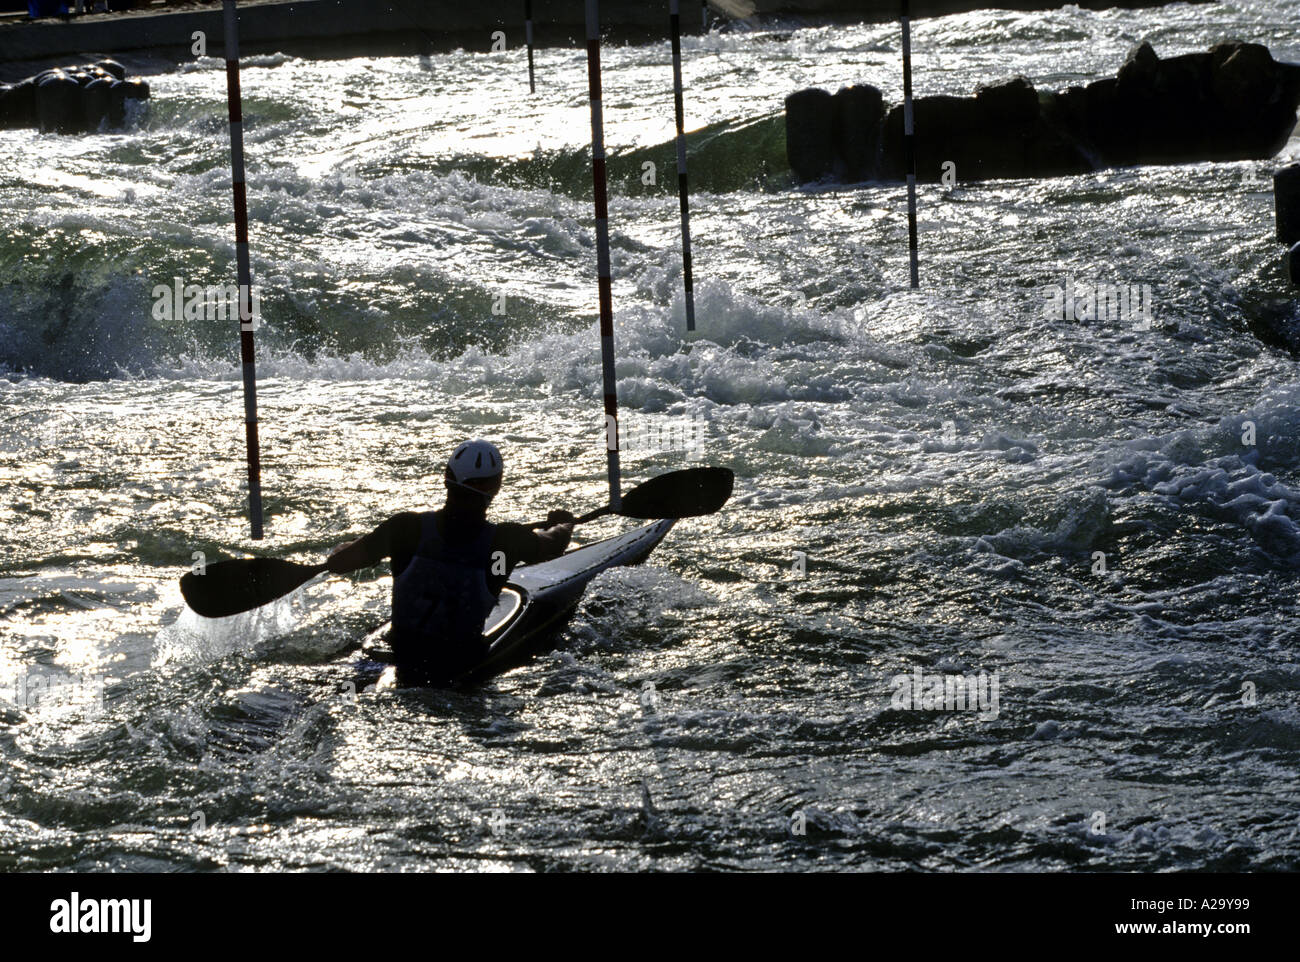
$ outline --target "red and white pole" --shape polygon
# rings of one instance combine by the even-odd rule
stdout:
[[[600,57],[600,37],[598,0],[585,0],[590,109],[591,113],[594,200],[596,229],[602,370],[610,505],[617,511],[621,506],[617,397],[614,352],[613,319],[608,217],[606,159],[604,147]]]
[[[901,0],[900,21],[901,25],[904,90],[904,158],[908,197],[908,216],[910,287],[914,289],[919,287],[917,216],[917,180],[912,84],[910,28],[910,0]]]
[[[525,27],[530,93],[535,93],[534,54],[533,19],[532,0],[525,0]]]
[[[680,13],[679,0],[670,0],[670,23],[673,66],[677,164],[682,243],[686,325],[688,331],[695,331],[695,305],[694,300],[691,243],[689,223],[689,196],[687,180],[687,160],[684,121]]]
[[[238,275],[240,336],[249,490],[249,514],[252,538],[259,541],[263,536],[263,517],[260,476],[260,463],[254,346],[254,324],[252,313],[251,273],[248,244],[247,206],[244,162],[236,0],[224,0],[225,49],[231,153],[232,182],[236,236],[236,254]]]

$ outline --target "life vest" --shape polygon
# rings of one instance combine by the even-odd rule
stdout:
[[[467,533],[472,536],[448,542],[438,531],[439,511],[422,514],[421,540],[408,566],[395,577],[393,585],[392,626],[390,637],[398,673],[417,683],[439,684],[479,663],[487,654],[482,632],[485,622],[498,600],[488,587],[487,578],[495,526],[486,522]]]

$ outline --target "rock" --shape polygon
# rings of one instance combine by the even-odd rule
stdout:
[[[786,113],[787,156],[797,179],[802,183],[821,180],[834,171],[834,103],[832,95],[821,89],[809,88],[790,95],[785,100]]]
[[[1023,76],[979,88],[973,97],[931,96],[914,100],[917,176],[924,182],[938,181],[947,162],[955,164],[959,181],[1077,174],[1104,167],[1261,159],[1277,155],[1295,128],[1300,100],[1300,65],[1278,63],[1261,44],[1219,43],[1208,51],[1161,60],[1148,42],[1134,47],[1116,76],[1057,93],[1039,93]],[[828,175],[825,92],[803,91],[788,100],[790,162],[802,180]],[[838,175],[861,180],[863,142],[852,116],[855,94],[841,92],[834,103],[831,140]],[[880,124],[879,177],[903,180],[902,107],[894,106]]]
[[[1112,120],[1117,111],[1118,98],[1117,94],[1118,82],[1114,77],[1088,84],[1083,88],[1082,101],[1082,125],[1076,131],[1083,142],[1091,145],[1100,165],[1104,164],[1102,157],[1110,158],[1118,165],[1136,162],[1136,146],[1113,133]]]
[[[1025,164],[1023,176],[1067,176],[1084,174],[1097,169],[1095,158],[1068,128],[1055,122],[1049,115],[1050,111],[1048,105],[1056,98],[1049,94],[1042,97],[1040,111],[1042,122],[1027,140],[1025,152]]]
[[[1256,44],[1244,44],[1230,45],[1221,44],[1214,47],[1213,91],[1221,106],[1230,107],[1244,103],[1260,103],[1267,97],[1277,78],[1276,64],[1266,47]]]
[[[835,172],[843,182],[861,182],[877,176],[880,125],[884,115],[883,97],[878,89],[869,85],[857,85],[840,89],[834,96],[832,141],[835,154]]]
[[[1289,247],[1300,242],[1300,164],[1293,164],[1274,172],[1274,188],[1277,234],[1278,240]]]
[[[1206,159],[1266,159],[1273,156],[1283,148],[1296,124],[1296,103],[1300,96],[1300,69],[1274,61],[1266,48],[1260,44],[1218,44],[1211,52],[1214,59],[1211,86],[1214,108],[1209,117],[1213,148]]]
[[[1161,61],[1154,77],[1152,88],[1155,93],[1165,95],[1181,93],[1190,94],[1197,100],[1203,100],[1208,94],[1212,68],[1212,56],[1208,53],[1195,53],[1172,57]]]
[[[1209,54],[1193,54],[1157,61],[1153,70],[1141,76],[1141,80],[1117,83],[1115,112],[1104,121],[1116,126],[1118,137],[1131,142],[1132,152],[1122,157],[1126,162],[1142,164],[1176,163],[1202,149],[1199,145],[1205,136],[1204,125],[1208,110],[1207,93],[1210,80],[1211,59]]]
[[[1072,86],[1059,93],[1045,93],[1040,98],[1040,111],[1045,120],[1064,129],[1083,130],[1086,125],[1086,88],[1079,86]]]
[[[1204,54],[1161,61],[1150,46],[1144,43],[1138,47],[1118,73],[1114,85],[1106,84],[1094,114],[1090,116],[1091,130],[1105,163],[1110,166],[1179,162],[1197,149],[1197,142],[1203,138],[1206,115],[1205,86],[1209,76],[1210,58]]]
[[[1144,41],[1130,52],[1117,74],[1117,79],[1122,86],[1134,85],[1141,86],[1152,86],[1159,71],[1161,62],[1151,45]]]
[[[1093,170],[1075,143],[1043,118],[1041,99],[1029,84],[1018,80],[981,91],[985,99],[943,96],[920,98],[914,102],[917,176],[923,183],[940,181],[949,162],[958,181],[1035,176],[1049,169],[1052,175]],[[882,170],[889,178],[900,179],[904,176],[901,106],[891,110],[884,124]]]
[[[1076,86],[1059,93],[1044,92],[1039,94],[1039,114],[1041,122],[1027,148],[1027,164],[1032,171],[1051,171],[1045,176],[1062,176],[1086,173],[1095,170],[1099,166],[1090,146],[1082,138],[1081,131],[1085,128],[1086,114],[1086,88]]]
[[[1011,126],[1025,127],[1037,122],[1039,115],[1039,97],[1032,84],[1025,77],[1019,76],[1005,82],[978,87],[975,99],[984,123]]]

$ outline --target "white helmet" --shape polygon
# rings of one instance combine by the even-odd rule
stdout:
[[[447,473],[454,482],[461,483],[471,480],[499,477],[503,471],[503,460],[499,451],[493,444],[483,440],[464,441],[457,447],[447,463]]]

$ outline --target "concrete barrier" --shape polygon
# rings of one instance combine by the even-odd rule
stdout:
[[[129,99],[146,100],[150,94],[148,83],[141,80],[125,80],[125,70],[115,61],[107,60],[88,65],[51,68],[10,86],[0,87],[0,129],[35,127],[45,133],[73,134],[99,130],[105,124],[110,128],[123,126],[126,114],[125,102]]]
[[[884,113],[883,99],[880,91],[868,84],[841,88],[833,97],[832,145],[838,166],[837,175],[844,182],[858,182],[868,179],[879,165],[880,128]]]
[[[30,78],[17,84],[4,86],[0,84],[0,129],[9,129],[36,126],[36,85]]]
[[[819,180],[832,174],[836,166],[834,135],[835,104],[832,95],[822,89],[810,88],[791,95],[785,99],[787,142],[787,155],[791,166],[801,183]]]

